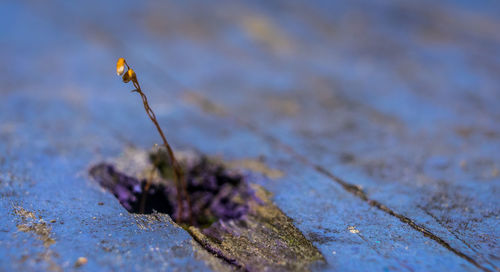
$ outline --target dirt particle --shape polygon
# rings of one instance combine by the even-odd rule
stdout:
[[[15,207],[14,209],[14,213],[19,216],[24,220],[31,219],[36,219],[36,217],[34,213],[26,210],[24,208],[20,207]]]
[[[55,241],[52,237],[51,228],[41,217],[37,218],[34,212],[25,209],[19,206],[15,206],[13,209],[15,215],[17,215],[20,221],[16,226],[19,231],[27,233],[31,233],[35,235],[37,239],[43,242],[44,249],[36,258],[45,262],[49,265],[49,271],[63,271],[61,267],[56,263],[54,259],[58,257],[59,255],[48,247],[55,243]]]
[[[87,258],[83,257],[79,257],[75,263],[75,265],[74,266],[78,268],[79,267],[83,266],[83,265],[87,264],[88,261]]]
[[[21,207],[14,207],[14,212],[22,221],[16,226],[19,231],[32,233],[36,235],[38,239],[42,241],[44,246],[48,247],[56,242],[51,236],[51,227],[47,225],[43,219],[37,219],[34,213],[30,211],[28,211]]]
[[[349,226],[348,228],[349,232],[354,233],[352,234],[357,234],[361,232],[355,228],[357,227],[353,226]]]
[[[105,204],[102,202],[98,202],[99,207],[100,206],[103,206]]]

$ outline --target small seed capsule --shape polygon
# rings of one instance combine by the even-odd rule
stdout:
[[[131,80],[134,81],[136,77],[136,75],[134,71],[132,70],[134,69],[130,69],[123,75],[122,80],[123,78],[123,82],[127,83],[131,81]]]
[[[124,74],[125,70],[125,59],[123,58],[119,58],[116,65],[116,69],[117,75],[122,76]]]

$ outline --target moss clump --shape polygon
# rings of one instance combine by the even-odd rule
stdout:
[[[325,261],[322,255],[293,224],[293,221],[271,202],[271,194],[259,186],[249,184],[239,172],[227,168],[225,163],[205,156],[193,154],[178,157],[186,177],[189,199],[184,199],[183,205],[191,207],[192,222],[181,221],[181,224],[203,248],[234,266],[248,271],[281,270],[304,271],[313,261]],[[160,151],[149,153],[150,162],[163,179],[147,188],[146,210],[166,211],[170,214],[176,213],[176,187],[173,181],[173,171],[167,154]],[[137,207],[138,199],[145,189],[146,181],[122,174],[109,165],[99,165],[91,169],[91,173],[101,185],[111,191],[129,211],[134,212],[133,207]],[[156,203],[151,201],[161,199],[159,193],[164,200]]]

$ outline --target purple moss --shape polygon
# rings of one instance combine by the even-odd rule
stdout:
[[[211,160],[204,156],[198,156],[187,161],[182,165],[186,175],[187,187],[193,220],[193,225],[199,227],[208,227],[219,220],[226,221],[243,217],[249,210],[247,203],[252,194],[242,175],[235,171],[227,169],[222,163]],[[90,168],[90,174],[102,187],[111,192],[130,213],[140,213],[140,205],[146,182],[119,172],[110,164],[102,163]],[[172,175],[172,170],[167,156],[162,152],[151,153],[150,158],[164,179],[168,181],[164,184],[153,183],[146,194],[144,213],[158,212],[173,215],[177,208],[176,197],[177,192]],[[184,219],[188,217],[187,213],[182,215]],[[183,205],[188,206],[185,200]]]
[[[128,176],[115,170],[114,166],[106,163],[100,163],[90,169],[90,174],[94,179],[98,181],[101,186],[112,193],[119,201],[121,205],[131,213],[139,213],[140,207],[140,201],[144,191],[145,180],[138,180],[137,178]],[[150,187],[147,193],[147,200],[144,209],[144,214],[149,214],[155,211],[162,213],[172,214],[174,210],[172,203],[168,197],[171,193],[169,187],[162,185],[156,185]]]

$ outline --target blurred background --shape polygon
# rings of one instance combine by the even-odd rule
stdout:
[[[142,265],[140,240],[126,246],[138,254],[116,261],[123,251],[109,257],[94,254],[89,232],[96,231],[97,236],[117,231],[106,221],[101,222],[99,231],[87,226],[76,237],[72,228],[81,228],[81,215],[96,212],[85,209],[85,196],[94,201],[103,197],[85,176],[85,169],[91,162],[119,154],[127,145],[149,148],[160,141],[130,84],[126,86],[115,73],[116,60],[123,56],[134,69],[175,149],[193,149],[228,159],[257,158],[286,173],[283,179],[263,183],[264,187],[274,193],[276,202],[326,257],[329,265],[321,269],[424,270],[455,269],[493,271],[500,268],[499,226],[500,206],[500,3],[494,1],[353,1],[1,1],[0,6],[0,133],[2,210],[9,210],[13,203],[23,203],[46,216],[67,218],[65,229],[53,227],[59,242],[52,246],[60,255],[52,260],[66,270],[78,255],[71,244],[83,243],[79,251],[97,255],[87,269],[117,269],[136,262]],[[35,269],[40,262],[18,262],[27,246],[13,238],[15,216],[4,223],[2,267]],[[443,241],[429,238],[394,216],[368,205],[371,198],[431,231]],[[351,195],[337,179],[365,190],[368,200]],[[353,238],[346,228],[355,224],[365,236]],[[192,262],[189,254],[175,265],[180,269]],[[114,205],[103,213],[123,212],[117,201]],[[63,207],[71,207],[80,213],[68,215]]]

